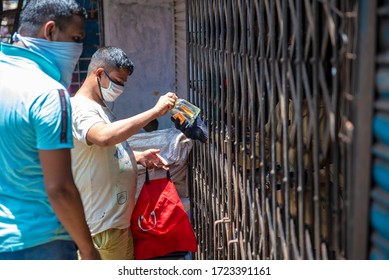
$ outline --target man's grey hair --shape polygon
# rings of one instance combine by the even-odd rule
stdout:
[[[83,8],[74,0],[29,0],[26,4],[22,11],[20,16],[19,27],[18,31],[22,36],[36,37],[40,29],[46,22],[50,21],[54,21],[60,30],[64,30],[68,20],[74,15],[77,15],[83,18],[87,18],[87,14],[84,8]]]
[[[123,50],[117,47],[111,46],[107,46],[99,49],[94,53],[91,59],[88,69],[88,75],[100,67],[109,72],[114,70],[123,69],[128,70],[130,76],[134,69],[134,65]]]

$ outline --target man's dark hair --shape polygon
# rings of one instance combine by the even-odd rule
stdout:
[[[108,47],[103,47],[97,50],[93,55],[91,59],[88,69],[88,74],[92,73],[92,72],[98,68],[103,68],[108,72],[119,69],[124,69],[128,70],[130,76],[134,69],[134,65],[123,50],[117,47],[107,46]]]
[[[19,33],[24,36],[35,37],[38,33],[42,25],[51,20],[53,20],[62,32],[67,22],[73,15],[77,15],[83,18],[87,18],[87,14],[84,8],[83,8],[74,0],[29,0],[23,9],[20,16],[19,27]]]

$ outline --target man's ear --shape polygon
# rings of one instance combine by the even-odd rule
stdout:
[[[100,67],[95,70],[95,75],[99,78],[101,79],[102,73],[103,75],[104,69]]]
[[[56,40],[56,39],[54,35],[57,28],[56,23],[53,21],[48,21],[43,27],[43,35],[44,39],[49,40],[47,41],[52,41]]]

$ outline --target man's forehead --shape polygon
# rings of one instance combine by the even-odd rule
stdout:
[[[85,25],[84,20],[81,16],[77,15],[73,15],[69,20],[65,22],[64,27],[65,27],[65,31],[77,32],[83,35],[85,34]]]

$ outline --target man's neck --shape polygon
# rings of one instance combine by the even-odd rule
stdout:
[[[102,106],[106,107],[105,103],[102,101],[101,97],[101,93],[99,88],[96,82],[93,78],[87,78],[84,82],[83,84],[77,92],[76,95],[85,97],[86,98],[92,101],[97,103]]]

